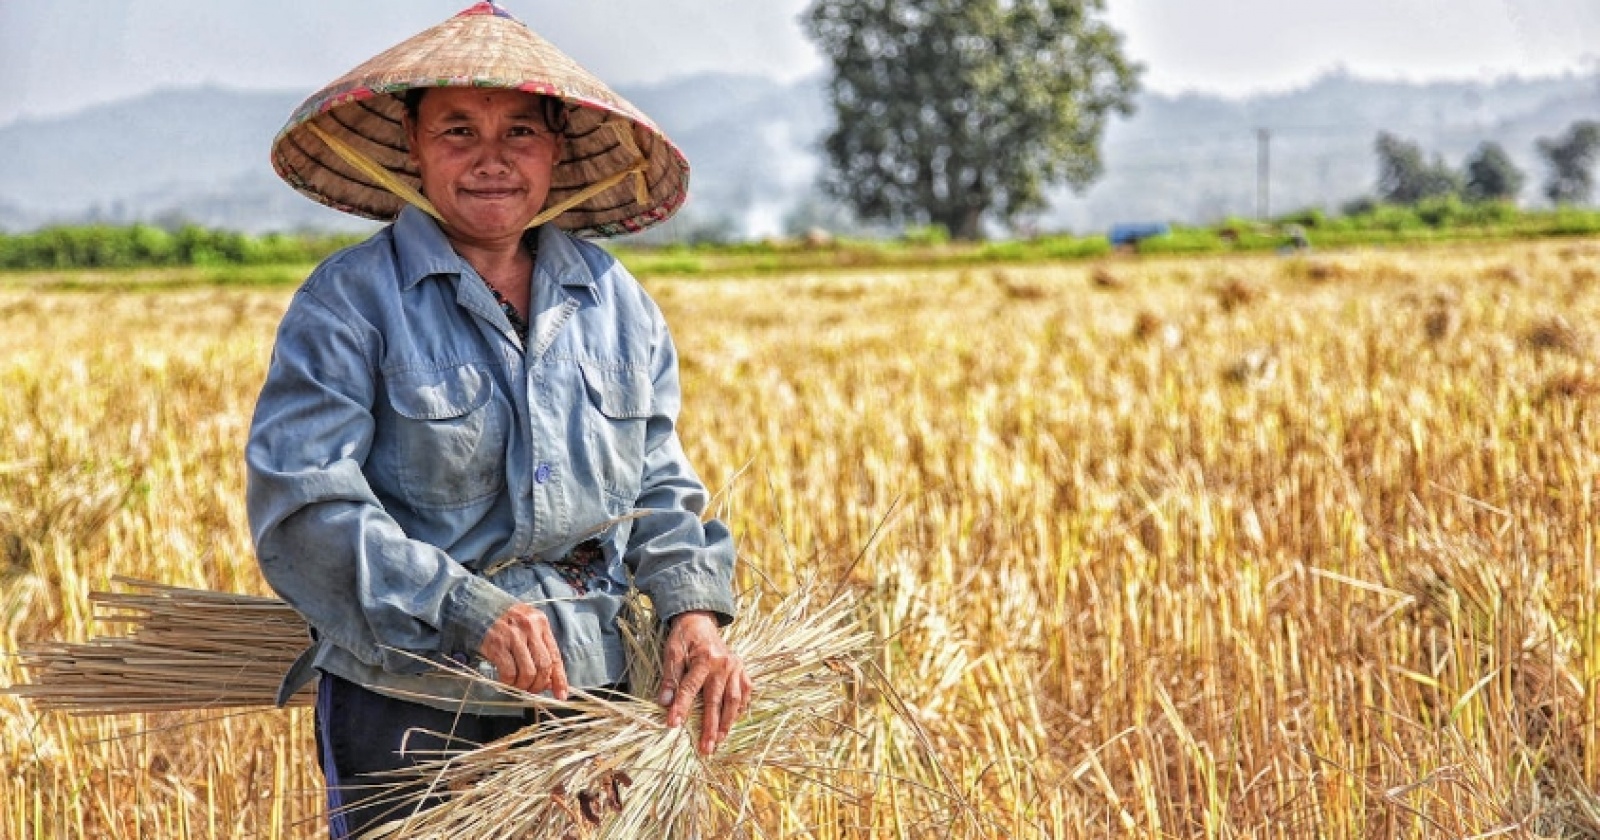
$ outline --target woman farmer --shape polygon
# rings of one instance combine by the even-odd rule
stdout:
[[[390,817],[380,773],[407,764],[406,754],[491,740],[524,726],[523,713],[487,683],[451,677],[442,666],[485,662],[504,684],[565,699],[570,688],[616,687],[628,679],[616,619],[630,582],[648,594],[669,631],[663,667],[668,726],[680,726],[697,700],[705,709],[697,746],[709,754],[748,706],[751,683],[718,632],[733,616],[731,534],[721,522],[701,519],[708,493],[686,460],[675,430],[680,394],[675,348],[657,306],[611,255],[579,238],[637,231],[668,218],[686,197],[687,162],[650,120],[493,3],[481,3],[364,63],[302,104],[273,144],[276,172],[309,197],[355,215],[394,221],[367,241],[328,258],[298,290],[282,322],[247,444],[248,513],[265,579],[315,628],[317,642],[286,679],[284,698],[320,672],[316,718],[335,837],[352,836]]]

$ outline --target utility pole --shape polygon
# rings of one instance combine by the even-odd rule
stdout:
[[[1257,129],[1258,147],[1257,198],[1257,220],[1265,223],[1270,217],[1270,149],[1272,133],[1270,129],[1264,128]]]

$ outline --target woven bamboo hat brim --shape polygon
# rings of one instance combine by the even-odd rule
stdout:
[[[543,220],[581,236],[613,236],[642,230],[669,218],[686,199],[690,165],[684,155],[647,116],[500,7],[484,1],[378,55],[311,96],[296,110],[273,143],[273,169],[300,193],[336,209],[369,219],[392,220],[408,201],[433,212],[417,191],[421,180],[408,159],[408,143],[402,124],[404,91],[428,87],[502,87],[559,98],[567,104],[570,117],[563,157],[554,169]]]

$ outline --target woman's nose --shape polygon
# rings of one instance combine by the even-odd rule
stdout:
[[[505,145],[497,140],[489,140],[482,145],[474,168],[477,173],[483,175],[502,175],[508,173],[511,168]]]

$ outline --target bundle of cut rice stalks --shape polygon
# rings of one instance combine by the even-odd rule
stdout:
[[[95,592],[90,595],[97,622],[129,626],[125,633],[78,644],[47,643],[23,647],[19,657],[30,678],[28,684],[13,686],[5,691],[29,699],[37,708],[83,714],[112,714],[271,706],[282,677],[311,640],[305,622],[284,602],[271,598],[174,587],[118,577],[117,582],[133,590],[125,593]],[[306,691],[294,698],[294,703],[308,703],[314,695]]]
[[[860,689],[861,664],[873,641],[861,628],[852,597],[826,598],[813,586],[787,596],[769,612],[748,604],[728,631],[727,643],[742,657],[756,690],[749,711],[711,757],[700,756],[695,749],[700,730],[698,713],[675,730],[665,727],[665,710],[654,701],[659,687],[662,637],[659,624],[645,605],[637,604],[622,627],[630,646],[630,696],[579,695],[566,703],[522,692],[515,695],[521,705],[562,715],[496,742],[434,759],[395,776],[394,819],[366,837],[447,838],[682,838],[762,835],[761,827],[783,822],[781,811],[799,805],[795,797],[812,782],[826,783],[829,795],[845,795],[833,758],[837,739],[852,737],[841,711]],[[424,798],[440,804],[411,813]],[[463,679],[485,679],[463,669]]]

